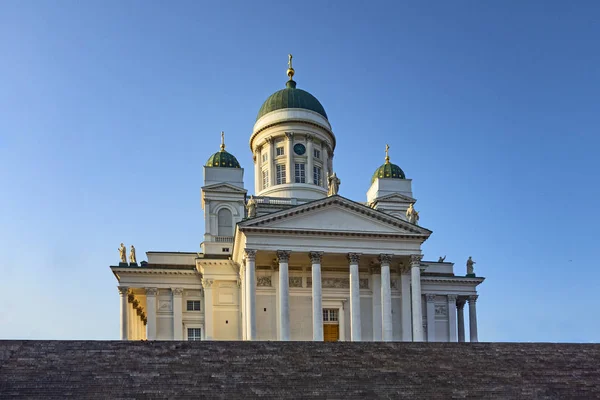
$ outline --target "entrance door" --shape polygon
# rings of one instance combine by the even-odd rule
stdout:
[[[335,342],[339,340],[339,325],[337,324],[324,324],[323,329],[324,337],[324,341],[327,342]]]
[[[339,341],[339,330],[338,313],[338,309],[323,309],[323,327],[324,341],[328,342]]]

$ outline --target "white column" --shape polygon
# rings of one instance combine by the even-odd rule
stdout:
[[[255,267],[256,250],[249,249],[245,249],[246,259],[246,300],[247,322],[247,340],[256,340],[256,301],[255,296],[256,290]]]
[[[476,307],[476,302],[479,296],[475,295],[468,296],[469,310],[469,317],[470,339],[471,342],[478,342],[477,322]]]
[[[173,340],[183,340],[183,334],[182,311],[182,302],[183,288],[171,288],[172,294],[173,326]]]
[[[289,301],[289,278],[288,267],[290,252],[281,250],[276,252],[279,262],[279,288],[278,295],[279,315],[280,337],[280,341],[289,341],[290,339]]]
[[[381,267],[372,267],[371,270],[372,292],[372,314],[373,336],[373,341],[382,341],[382,312],[381,293],[382,295],[381,286]]]
[[[418,342],[424,341],[422,314],[421,287],[420,276],[420,263],[423,255],[415,254],[411,256],[411,279],[412,291],[411,295],[412,303],[412,317],[413,341]]]
[[[457,342],[457,318],[456,307],[457,295],[447,295],[448,306],[447,304],[449,327],[449,342]]]
[[[202,282],[204,297],[204,326],[205,330],[204,339],[207,340],[213,340],[214,333],[213,318],[214,313],[213,302],[213,296],[212,287],[215,280],[209,279],[204,279],[203,277]]]
[[[261,155],[262,146],[257,146],[254,153],[255,163],[255,193],[259,193],[262,188],[262,153]]]
[[[327,146],[323,144],[322,148],[323,166],[323,187],[328,190],[328,179],[330,172],[328,166],[328,153]]]
[[[240,305],[241,305],[240,320],[242,340],[247,340],[246,325],[246,298],[245,294],[246,290],[245,283],[245,266],[243,261],[239,272],[240,282],[240,286],[241,286],[240,290],[241,294]]]
[[[118,286],[118,288],[120,299],[120,340],[128,340],[128,306],[129,308],[128,299],[128,292],[129,288],[125,286]]]
[[[306,183],[314,184],[314,178],[313,170],[314,166],[313,136],[311,135],[306,135],[307,149],[307,160]]]
[[[465,342],[465,333],[464,316],[464,312],[465,300],[459,298],[456,304],[456,310],[458,317],[458,342]]]
[[[411,342],[412,340],[411,305],[410,268],[405,266],[401,269],[401,318],[402,324],[401,328],[402,334],[402,341]]]
[[[286,183],[294,183],[294,164],[293,160],[294,156],[293,147],[293,138],[294,134],[291,132],[286,132],[285,134],[287,138],[286,145],[287,149],[285,150],[286,156],[285,154],[286,162]]]
[[[349,253],[348,255],[350,272],[350,303],[351,325],[351,341],[361,341],[361,324],[360,301],[360,292],[359,269],[359,259],[360,255],[356,253]]]
[[[427,306],[426,310],[427,314],[427,341],[432,342],[436,341],[435,336],[435,294],[426,294],[426,298]]]
[[[146,288],[146,311],[147,323],[146,327],[147,331],[147,340],[156,340],[157,329],[156,304],[156,297],[158,293],[158,288]]]
[[[391,298],[390,266],[392,255],[388,254],[381,254],[379,258],[381,265],[381,298],[382,320],[382,337],[383,341],[393,341],[393,326],[392,321]]]
[[[322,292],[321,269],[322,252],[310,252],[309,256],[311,260],[312,268],[312,301],[313,341],[324,341],[323,330]]]

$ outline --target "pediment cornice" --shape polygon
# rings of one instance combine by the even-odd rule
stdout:
[[[398,237],[400,236],[409,237],[423,237],[425,240],[432,232],[429,230],[413,224],[401,219],[337,195],[307,203],[301,205],[262,216],[246,220],[238,224],[240,231],[247,231],[261,229],[265,231],[293,232],[298,234],[309,233],[362,236],[366,235]],[[316,227],[313,229],[293,229],[277,228],[269,225],[277,224],[288,219],[295,218],[302,214],[309,215],[329,208],[340,208],[356,215],[361,215],[374,222],[388,226],[391,230],[388,232],[373,232],[329,231]]]

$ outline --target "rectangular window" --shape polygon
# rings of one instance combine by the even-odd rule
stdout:
[[[296,165],[295,163],[295,183],[306,183],[305,164],[301,163],[297,163]]]
[[[323,321],[326,322],[338,322],[338,310],[336,309],[323,309]]]
[[[187,303],[187,311],[200,311],[200,300],[188,300]]]
[[[314,149],[313,154],[313,155],[315,159],[320,159],[321,151],[318,149]]]
[[[268,152],[267,154],[266,152],[262,154],[262,162],[264,163],[268,161]]]
[[[313,168],[313,182],[315,185],[322,186],[322,171],[321,167],[315,166]]]
[[[269,177],[268,170],[264,170],[263,172],[262,170],[262,185],[263,189],[269,187]]]
[[[286,167],[283,163],[282,165],[277,165],[276,168],[276,182],[278,185],[281,184],[285,184],[286,182]]]
[[[276,150],[276,156],[280,156],[284,155],[284,147],[277,147]]]
[[[188,335],[188,341],[197,341],[201,340],[201,328],[189,328],[187,329]]]

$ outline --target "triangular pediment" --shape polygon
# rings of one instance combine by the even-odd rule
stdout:
[[[399,193],[393,193],[383,196],[382,196],[374,200],[375,204],[377,202],[388,202],[409,203],[415,203],[416,201],[417,200],[409,196],[403,195]]]
[[[202,191],[207,192],[217,192],[234,193],[238,193],[243,194],[247,192],[247,190],[238,187],[227,183],[217,183],[209,185],[201,187]]]
[[[339,196],[334,196],[319,200],[256,218],[245,220],[239,224],[240,230],[259,228],[273,230],[307,232],[350,233],[360,235],[404,235],[429,237],[431,231],[400,219]]]

